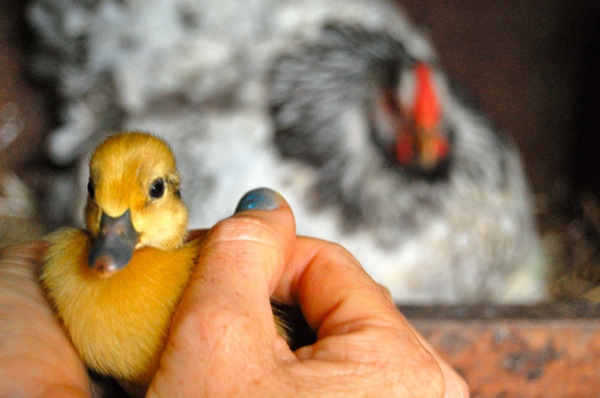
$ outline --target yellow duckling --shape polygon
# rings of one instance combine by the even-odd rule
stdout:
[[[144,392],[156,370],[168,333],[172,314],[188,281],[197,259],[198,241],[187,242],[187,210],[180,196],[180,178],[174,157],[167,144],[153,135],[137,132],[114,135],[98,146],[90,160],[89,169],[88,197],[85,212],[86,230],[62,229],[46,238],[50,242],[40,280],[81,357],[91,369],[101,374],[114,377],[130,392],[137,394]]]

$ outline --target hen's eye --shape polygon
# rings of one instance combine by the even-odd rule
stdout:
[[[164,179],[160,178],[154,181],[153,181],[150,187],[149,193],[150,197],[156,199],[162,197],[164,193],[165,187]]]
[[[87,189],[90,199],[94,199],[95,195],[95,188],[91,178],[88,180]]]

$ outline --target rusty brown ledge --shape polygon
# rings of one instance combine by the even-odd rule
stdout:
[[[533,306],[398,306],[401,310],[449,363],[463,375],[469,384],[473,397],[600,397],[600,305],[581,302],[559,302]]]
[[[445,319],[449,320],[502,319],[527,319],[531,320],[558,319],[600,319],[600,304],[587,302],[578,302],[554,302],[543,304],[527,306],[525,305],[512,305],[504,306],[480,304],[472,305],[429,305],[425,306],[417,305],[398,305],[399,310],[409,319]]]

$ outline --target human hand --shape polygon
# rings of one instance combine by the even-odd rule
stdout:
[[[243,396],[247,397],[324,396],[469,396],[465,383],[449,366],[439,359],[394,307],[388,294],[369,278],[350,254],[337,245],[313,239],[295,236],[293,216],[288,206],[278,195],[268,191],[257,191],[258,195],[241,201],[241,210],[251,205],[272,211],[243,211],[219,224],[208,232],[201,246],[200,264],[176,312],[168,344],[147,396]],[[45,245],[41,241],[9,247],[0,253],[0,396],[89,397],[93,393],[85,368],[45,299],[37,281],[37,272]],[[271,294],[278,302],[299,302],[309,323],[318,333],[317,343],[292,352],[276,332],[269,302]]]
[[[19,244],[0,250],[0,396],[39,397],[82,397],[91,396],[91,386],[85,367],[47,301],[38,282],[38,272],[46,243],[39,241]]]
[[[148,392],[147,397],[190,396],[221,397],[373,396],[394,397],[467,397],[468,389],[461,377],[436,355],[422,338],[396,309],[388,293],[369,277],[352,255],[338,245],[315,239],[296,236],[294,217],[286,202],[275,192],[263,189],[251,192],[242,199],[235,215],[219,223],[207,233],[200,248],[199,265],[175,313],[171,333],[158,370]],[[299,303],[306,319],[318,336],[315,343],[292,352],[275,329],[269,298],[285,303]]]

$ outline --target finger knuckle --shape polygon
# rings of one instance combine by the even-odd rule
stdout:
[[[217,241],[260,241],[271,240],[275,234],[273,230],[265,221],[250,217],[236,217],[222,220],[213,227],[209,233],[212,240]]]

